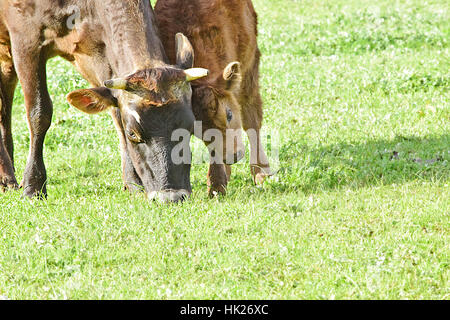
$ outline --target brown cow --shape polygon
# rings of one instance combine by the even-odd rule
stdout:
[[[174,35],[179,32],[185,34],[192,44],[195,52],[195,65],[199,67],[208,66],[211,75],[203,80],[198,80],[193,83],[193,107],[196,120],[202,121],[203,133],[212,128],[221,130],[228,140],[232,132],[242,128],[247,132],[250,139],[251,158],[251,172],[255,183],[262,183],[267,176],[271,174],[268,159],[262,147],[260,133],[263,116],[262,101],[259,90],[259,72],[260,52],[257,45],[257,15],[250,0],[158,0],[155,6],[156,19],[161,33],[161,38],[171,61],[176,61],[176,45],[174,41]],[[217,161],[211,161],[208,177],[209,194],[225,193],[231,170],[229,165],[240,160],[244,155],[243,145],[237,134],[229,140],[237,140],[232,150],[227,150],[227,143],[223,143],[223,158],[227,158],[227,166]],[[211,158],[217,159],[217,146],[210,148]]]
[[[70,61],[95,88],[78,90],[68,95],[69,103],[88,113],[96,113],[110,108],[118,132],[121,144],[123,177],[125,186],[130,189],[145,189],[149,198],[157,198],[163,201],[179,201],[191,194],[190,163],[173,163],[171,154],[177,143],[171,139],[172,132],[178,129],[192,132],[195,119],[192,110],[190,81],[207,74],[207,70],[192,70],[193,62],[192,46],[179,34],[176,66],[170,66],[157,32],[152,8],[148,0],[0,0],[0,188],[18,188],[14,174],[11,123],[11,112],[14,90],[19,79],[22,84],[31,139],[29,155],[22,184],[25,197],[46,196],[46,171],[43,159],[43,146],[45,135],[51,124],[53,108],[46,82],[46,61],[55,56],[61,56]],[[188,146],[182,152],[190,153]]]

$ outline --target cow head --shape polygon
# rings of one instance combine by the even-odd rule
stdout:
[[[195,119],[192,110],[191,100],[192,96],[191,81],[207,76],[209,70],[203,69],[193,69],[193,49],[187,38],[178,33],[177,38],[177,66],[167,66],[141,70],[124,78],[114,79],[105,81],[104,87],[78,90],[70,93],[67,98],[72,105],[84,112],[91,114],[95,114],[110,108],[117,108],[121,119],[127,146],[127,151],[149,199],[159,199],[165,202],[176,202],[186,198],[191,194],[190,173],[190,156],[189,139],[182,139],[181,135],[174,138],[183,141],[174,141],[173,133],[177,131],[181,132],[192,133]],[[177,148],[177,156],[189,161],[180,162],[173,161],[173,152]],[[180,144],[185,144],[179,149]]]
[[[241,160],[245,154],[245,150],[242,138],[242,132],[241,109],[240,105],[236,98],[241,83],[240,66],[240,62],[232,62],[226,66],[222,74],[217,78],[210,81],[201,81],[193,83],[193,92],[192,103],[195,115],[197,120],[202,122],[202,136],[209,148],[212,157],[217,161],[223,161],[228,164],[233,164]],[[217,141],[213,131],[219,131],[223,138],[222,141]]]

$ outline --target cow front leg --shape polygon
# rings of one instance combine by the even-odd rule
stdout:
[[[12,122],[12,107],[15,89],[17,85],[17,77],[14,66],[12,61],[8,59],[9,60],[0,62],[0,126],[1,138],[8,153],[14,168],[14,152],[11,122]],[[0,50],[2,50],[1,44],[0,46]],[[5,47],[3,47],[4,51]]]
[[[268,158],[264,150],[261,140],[261,135],[260,131],[262,126],[263,113],[262,108],[262,101],[257,87],[255,87],[250,99],[245,103],[242,109],[242,115],[243,127],[246,132],[249,139],[250,149],[250,164],[252,177],[255,184],[259,185],[263,184],[265,180],[273,174],[271,170]]]
[[[270,167],[268,158],[261,143],[260,130],[250,129],[246,131],[250,142],[250,163],[251,173],[253,178],[253,182],[257,185],[262,185],[267,178],[273,175]]]
[[[232,169],[231,165],[225,165],[225,170],[227,178],[228,183],[229,182],[231,177]]]
[[[220,195],[226,195],[227,189],[228,179],[226,169],[224,164],[210,164],[207,178],[208,192],[210,198]]]
[[[48,92],[46,81],[46,54],[36,46],[32,46],[27,39],[22,39],[19,37],[12,37],[12,50],[18,77],[21,83],[24,95],[28,125],[30,133],[30,148],[22,182],[23,192],[24,196],[31,198],[34,197],[45,198],[47,195],[46,183],[47,185],[47,176],[43,158],[43,147],[46,134],[51,124],[53,109],[52,102]]]
[[[120,111],[117,109],[112,109],[111,113],[119,138],[120,143],[122,166],[122,177],[124,184],[124,189],[133,192],[139,192],[144,190],[143,184],[135,169],[133,165],[127,149],[127,138],[126,138],[121,119]]]
[[[14,92],[17,83],[17,79],[12,61],[4,61],[0,63],[0,191],[3,191],[7,189],[18,189],[18,184],[14,172],[13,143],[11,125],[11,118],[12,104]]]
[[[255,184],[263,184],[266,179],[273,174],[270,168],[269,161],[261,142],[260,132],[262,127],[263,115],[263,104],[260,92],[259,83],[259,52],[257,53],[257,59],[254,64],[252,72],[247,73],[242,82],[242,93],[240,101],[241,105],[241,112],[243,128],[246,132],[249,139],[250,149],[250,164],[252,177]]]
[[[7,150],[3,142],[0,138],[0,191],[4,192],[8,189],[17,189],[18,187],[17,181],[15,177],[12,162],[10,158]]]

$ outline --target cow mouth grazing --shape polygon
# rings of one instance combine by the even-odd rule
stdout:
[[[187,190],[183,189],[179,190],[172,190],[154,191],[147,194],[147,197],[149,201],[155,201],[163,203],[180,203],[190,198],[191,192]]]

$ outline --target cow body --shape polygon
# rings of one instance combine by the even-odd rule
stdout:
[[[189,164],[174,165],[169,158],[173,144],[170,140],[171,131],[181,128],[190,131],[194,120],[191,107],[191,90],[184,71],[194,62],[178,60],[176,66],[170,66],[158,35],[150,2],[143,0],[116,1],[112,0],[0,0],[0,115],[0,188],[18,188],[15,176],[11,124],[11,112],[14,89],[19,78],[23,89],[31,138],[29,155],[22,184],[25,196],[46,196],[46,172],[43,159],[43,141],[51,123],[53,107],[46,85],[46,61],[52,57],[60,56],[70,61],[89,82],[97,88],[81,90],[69,94],[68,99],[71,104],[85,112],[92,113],[110,109],[118,132],[121,145],[123,176],[126,187],[130,189],[145,188],[148,194],[156,195],[163,200],[176,201],[190,193]],[[181,45],[180,50],[190,49]],[[170,101],[164,98],[170,96]]]
[[[208,66],[211,75],[206,79],[197,80],[193,85],[193,107],[196,120],[202,121],[204,134],[208,129],[219,129],[226,137],[231,132],[242,128],[249,134],[251,154],[251,171],[255,183],[262,183],[271,173],[268,160],[261,143],[260,131],[263,118],[262,101],[259,90],[259,73],[260,53],[257,43],[257,16],[251,0],[158,0],[155,7],[155,13],[163,44],[170,60],[174,62],[176,55],[176,46],[172,36],[179,32],[185,34],[192,44],[195,54],[195,65],[199,67]],[[236,136],[233,150],[227,150],[225,142],[223,145],[224,161],[232,152],[234,161],[227,161],[223,164],[212,161],[208,175],[209,194],[225,193],[231,170],[229,165],[243,157],[242,143]],[[217,150],[210,148],[211,158],[216,157]],[[204,141],[208,145],[210,141]]]

